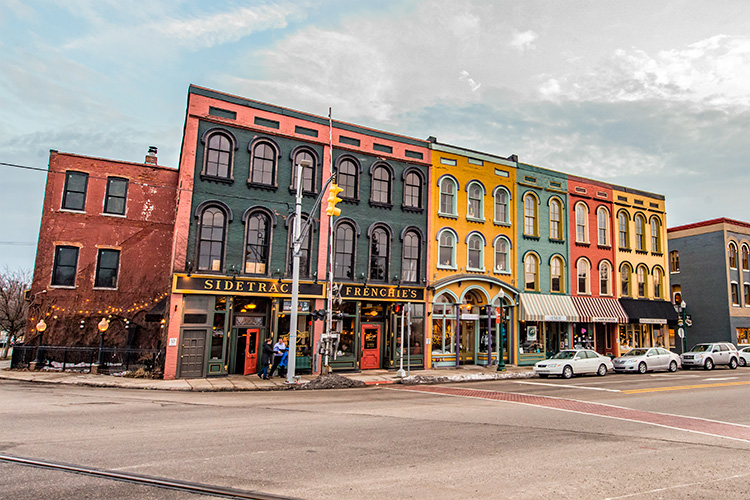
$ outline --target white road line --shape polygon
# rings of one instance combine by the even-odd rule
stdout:
[[[605,500],[617,500],[639,496],[646,496],[651,494],[670,490],[680,488],[692,487],[724,481],[729,481],[750,476],[750,474],[742,474],[716,479],[711,479],[704,481],[676,485],[634,493],[624,495],[615,497],[606,497]]]
[[[603,388],[586,386],[569,384],[559,384],[538,382],[520,381],[514,381],[519,384],[534,385],[569,388],[584,389],[601,391],[614,392],[620,393],[620,390]]]
[[[706,381],[720,381],[733,380],[738,378],[740,377],[721,377],[717,378],[711,378],[703,379]]]

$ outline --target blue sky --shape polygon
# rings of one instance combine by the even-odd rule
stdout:
[[[440,141],[503,156],[517,154],[523,162],[666,195],[668,227],[721,216],[750,221],[744,202],[750,186],[750,3],[739,0],[519,1],[227,1],[3,0],[0,20],[0,162],[46,168],[50,149],[128,161],[142,161],[149,145],[159,147],[159,164],[177,167],[188,85],[192,83],[321,115],[332,108],[334,118],[420,138],[436,136]],[[0,166],[0,224],[0,268],[33,268],[45,179],[45,173]]]

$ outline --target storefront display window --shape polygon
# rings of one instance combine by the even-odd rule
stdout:
[[[454,335],[456,327],[455,305],[448,302],[449,299],[444,295],[440,295],[433,307],[432,334],[432,344],[431,349],[433,354],[440,354],[455,353],[455,340]]]
[[[737,336],[737,344],[750,344],[750,328],[736,328]]]
[[[226,327],[226,311],[227,297],[225,296],[216,298],[214,310],[211,342],[210,357],[213,360],[219,360],[223,358],[224,342]]]
[[[574,324],[573,347],[579,349],[585,348],[586,349],[594,349],[594,338],[592,329],[586,324]]]
[[[544,343],[544,331],[543,324],[539,322],[528,322],[520,326],[519,333],[519,351],[521,354],[528,353],[540,353],[544,351],[543,347]]]
[[[310,301],[299,301],[298,306],[296,351],[297,360],[301,357],[311,356],[312,350],[312,323],[309,321]],[[283,312],[279,315],[278,322],[278,335],[281,337],[289,338],[290,328],[290,322],[291,300],[284,300],[282,308]]]
[[[356,339],[355,335],[356,321],[356,302],[345,302],[340,306],[340,311],[343,315],[343,319],[334,320],[333,325],[334,331],[338,331],[340,335],[339,344],[337,351],[337,358],[346,357],[355,358],[355,343]]]

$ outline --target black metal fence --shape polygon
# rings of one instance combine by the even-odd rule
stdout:
[[[120,376],[137,376],[161,378],[163,371],[164,350],[150,349],[137,349],[104,347],[100,349],[96,347],[35,346],[16,345],[13,349],[11,364],[11,369],[27,369],[35,361],[37,370],[92,373],[92,366],[98,366],[98,373]]]

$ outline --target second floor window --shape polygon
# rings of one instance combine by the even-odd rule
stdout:
[[[623,264],[620,269],[621,287],[621,295],[626,297],[630,296],[630,289],[631,275],[632,271],[630,266],[626,264]]]
[[[120,255],[120,251],[115,249],[100,249],[98,253],[96,274],[94,286],[98,288],[117,288],[119,265]]]
[[[495,242],[495,273],[508,272],[509,270],[509,241],[504,237],[498,237]]]
[[[314,229],[309,228],[305,234],[300,246],[300,276],[308,277],[310,272],[310,244],[311,240],[310,236]],[[288,242],[289,254],[287,269],[287,274],[292,276],[293,270],[293,241],[294,215],[292,215],[289,220],[288,229]],[[303,228],[307,221],[307,217],[303,215],[301,218],[301,225]]]
[[[610,264],[606,261],[602,261],[599,266],[600,295],[611,295],[611,268]]]
[[[225,224],[226,218],[224,212],[218,208],[214,207],[209,207],[203,211],[201,215],[198,239],[198,270],[218,272],[222,270],[223,266],[224,243],[225,237]]]
[[[56,246],[55,253],[52,276],[51,285],[56,286],[74,287],[77,270],[77,263],[79,252],[78,247],[70,246]]]
[[[550,288],[551,292],[564,292],[563,272],[563,268],[562,259],[558,257],[554,257],[550,264],[551,279]]]
[[[679,252],[677,251],[672,251],[669,253],[670,259],[670,271],[671,273],[675,273],[680,272]]]
[[[104,214],[125,215],[128,185],[128,179],[111,177],[107,179],[107,188],[104,206]]]
[[[578,286],[578,294],[589,294],[590,292],[589,286],[590,266],[589,262],[585,259],[581,259],[577,262]]]
[[[375,228],[372,232],[370,238],[370,258],[369,281],[386,282],[388,278],[389,246],[390,239],[388,233],[382,228]]]
[[[420,276],[420,266],[421,240],[419,235],[414,231],[408,231],[404,236],[402,246],[402,265],[401,276],[403,282],[411,283],[415,283],[419,282]]]
[[[659,268],[655,268],[653,271],[653,275],[654,299],[663,299],[662,293],[663,287],[663,271]]]
[[[353,279],[354,277],[355,233],[354,228],[349,222],[340,222],[336,227],[334,235],[334,278]]]
[[[247,217],[246,236],[245,261],[244,271],[246,274],[267,275],[270,255],[270,222],[268,216],[261,212],[254,212]]]
[[[532,291],[538,290],[538,258],[533,254],[529,254],[524,258],[525,290]]]
[[[637,270],[638,297],[644,298],[647,294],[646,285],[646,276],[647,272],[643,266],[639,266]]]
[[[472,270],[483,270],[483,249],[484,243],[481,237],[477,234],[472,234],[469,238],[467,243],[468,251],[467,269]]]
[[[85,210],[85,206],[88,177],[87,173],[70,171],[66,173],[66,178],[61,208],[68,210],[76,210],[81,211]]]
[[[456,240],[454,234],[448,230],[444,230],[440,233],[439,240],[439,250],[438,257],[439,261],[438,266],[443,267],[455,268],[455,250]]]

